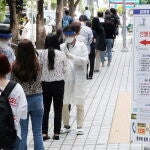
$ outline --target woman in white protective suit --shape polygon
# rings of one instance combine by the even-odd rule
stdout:
[[[71,104],[75,104],[77,109],[77,135],[82,135],[83,133],[83,128],[82,130],[83,125],[84,115],[84,106],[86,90],[86,81],[87,83],[86,76],[86,72],[88,61],[88,50],[84,43],[82,42],[77,41],[75,37],[76,36],[75,29],[75,28],[71,26],[68,26],[63,29],[63,31],[65,39],[65,43],[61,44],[60,47],[63,52],[65,52],[65,53],[67,57],[67,68],[68,66],[65,76],[65,88],[63,105],[62,116],[64,127],[61,131],[61,133],[66,133],[70,132],[69,118],[69,114],[68,105]]]

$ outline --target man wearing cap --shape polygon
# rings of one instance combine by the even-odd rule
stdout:
[[[10,39],[12,38],[12,34],[10,28],[6,26],[2,25],[0,25],[0,53],[2,53],[6,55],[7,56],[10,63],[11,64],[13,63],[15,59],[15,55],[13,50],[10,46]]]
[[[63,108],[62,115],[64,126],[64,127],[61,133],[66,133],[70,132],[69,118],[69,114],[68,105],[71,104],[75,104],[77,109],[77,135],[82,135],[83,133],[83,128],[82,130],[83,125],[84,115],[84,106],[86,87],[86,70],[88,62],[88,50],[84,43],[82,42],[77,41],[75,37],[76,35],[75,30],[76,29],[71,26],[68,26],[63,29],[63,31],[65,39],[65,43],[61,44],[60,47],[63,52],[65,52],[65,53],[67,57],[67,70],[65,76],[65,86],[64,99],[63,104],[64,102]]]

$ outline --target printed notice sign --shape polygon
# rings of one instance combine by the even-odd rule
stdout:
[[[138,143],[150,143],[150,6],[148,5],[139,5],[141,6],[136,6],[133,11],[134,15],[134,22],[133,29],[134,27],[133,40],[133,98],[132,102],[131,123],[131,142]]]

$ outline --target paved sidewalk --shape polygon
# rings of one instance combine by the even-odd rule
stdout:
[[[51,139],[45,142],[44,141],[45,150],[143,150],[144,146],[140,144],[120,143],[117,140],[116,143],[111,144],[109,143],[110,133],[111,128],[115,110],[117,99],[119,94],[127,92],[131,94],[132,84],[132,56],[131,41],[131,37],[128,37],[127,42],[128,47],[129,45],[129,52],[121,52],[122,46],[122,38],[118,37],[115,43],[114,47],[113,58],[110,67],[107,67],[107,64],[102,68],[100,73],[94,73],[94,78],[87,81],[87,92],[85,109],[84,128],[84,135],[76,135],[76,112],[75,107],[72,108],[71,113],[71,118],[70,123],[72,130],[69,134],[60,135],[60,141],[54,141]],[[53,113],[51,113],[49,121],[49,134],[52,138],[53,132]],[[33,139],[31,129],[30,129],[28,141],[29,150],[34,150],[33,145]]]

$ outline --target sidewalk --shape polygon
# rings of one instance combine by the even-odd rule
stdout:
[[[101,73],[95,73],[93,79],[87,81],[87,93],[85,109],[84,133],[84,135],[76,136],[76,119],[75,114],[76,112],[75,107],[72,108],[71,113],[71,118],[70,123],[72,130],[68,135],[66,134],[60,135],[60,141],[54,141],[51,139],[45,142],[44,141],[45,150],[143,150],[144,145],[138,144],[129,144],[129,137],[124,132],[124,141],[120,142],[117,138],[113,140],[113,132],[111,132],[113,129],[112,125],[113,119],[117,118],[115,109],[117,105],[120,95],[127,93],[131,96],[132,84],[132,56],[131,41],[131,37],[128,37],[127,42],[127,46],[129,46],[129,52],[121,52],[122,46],[122,38],[118,37],[114,45],[113,60],[109,68],[106,63],[104,68],[101,68]],[[49,134],[52,138],[53,132],[53,113],[51,113],[49,121]],[[31,129],[30,129],[28,141],[29,150],[34,150],[33,145],[33,139]],[[117,124],[122,121],[121,118],[123,117],[118,115],[119,121]],[[129,129],[125,129],[123,130],[129,131]],[[115,143],[109,143],[113,141]],[[122,138],[121,136],[119,140]],[[130,102],[130,98],[129,99]]]

